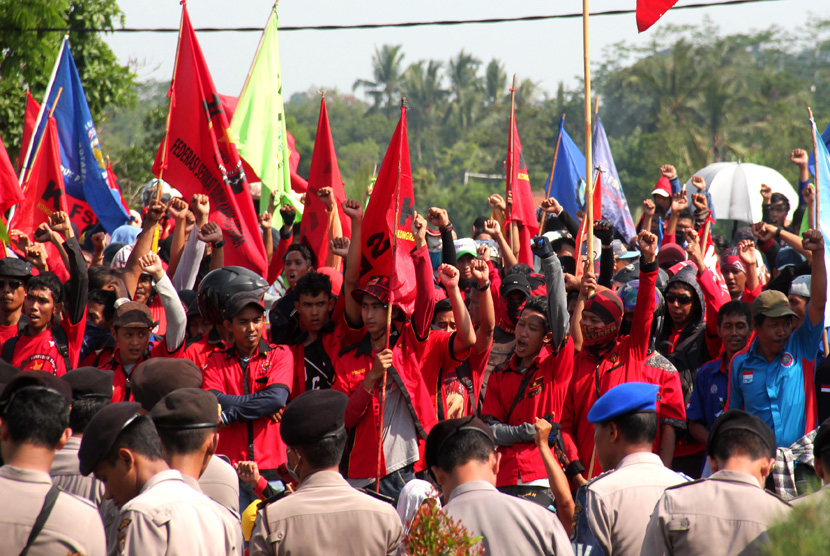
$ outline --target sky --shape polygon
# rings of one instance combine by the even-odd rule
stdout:
[[[583,71],[581,18],[548,21],[395,29],[319,31],[284,31],[279,34],[284,91],[288,100],[293,93],[320,89],[350,91],[355,79],[372,79],[372,55],[383,44],[402,44],[405,65],[423,59],[448,60],[464,48],[485,63],[498,57],[508,74],[516,73],[520,79],[530,78],[552,95],[560,81],[573,86]],[[288,26],[376,23],[548,15],[580,12],[583,4],[578,0],[516,0],[509,2],[490,0],[421,0],[417,2],[397,2],[386,0],[283,0],[278,7],[281,25]],[[794,33],[812,16],[830,20],[830,2],[810,0],[782,0],[743,5],[669,11],[652,29],[638,36],[634,14],[594,17],[590,19],[591,59],[595,68],[605,50],[622,41],[635,45],[647,45],[655,29],[662,25],[699,25],[708,17],[726,34],[765,30],[775,25]],[[219,93],[237,96],[241,92],[261,34],[256,32],[196,33]],[[105,38],[121,62],[136,61],[138,78],[170,81],[178,39],[175,33],[114,33]],[[270,0],[189,0],[188,7],[193,27],[263,27],[273,4]],[[178,0],[118,0],[128,27],[178,27],[181,11]],[[633,9],[636,0],[592,0],[591,11]],[[680,0],[679,6],[708,0]]]

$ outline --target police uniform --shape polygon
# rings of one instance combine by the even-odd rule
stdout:
[[[153,475],[142,487],[138,495],[122,505],[118,533],[119,550],[122,555],[183,554],[198,554],[202,556],[223,556],[240,553],[240,548],[236,544],[236,533],[229,528],[229,522],[223,518],[213,501],[187,484],[178,470],[164,470]],[[88,475],[102,462],[125,429],[139,417],[140,403],[120,402],[102,408],[91,420],[84,435],[79,453],[81,472]]]
[[[791,508],[789,504],[761,487],[753,475],[724,468],[708,478],[668,488],[655,507],[646,531],[641,556],[720,554],[729,556],[761,554],[767,528],[785,519]],[[775,449],[775,438],[771,430],[758,418],[739,410],[731,410],[720,416],[711,429],[707,447],[711,457],[713,441],[723,430],[736,429],[758,432],[773,454]]]
[[[485,552],[488,556],[515,555],[541,555],[572,556],[573,552],[566,532],[555,514],[533,502],[499,492],[491,482],[480,480],[461,483],[449,495],[444,511],[450,517],[458,521],[474,536],[481,536]],[[430,433],[425,449],[425,461],[428,469],[436,465],[443,446],[460,430],[478,430],[489,439],[495,451],[495,442],[489,428],[478,418],[466,417],[443,421],[437,424]]]
[[[402,524],[393,507],[352,488],[336,470],[318,470],[305,477],[295,493],[266,505],[259,513],[252,533],[249,551],[250,555],[321,554],[389,555],[395,554],[401,542]],[[287,407],[283,416],[280,432],[287,446],[298,446],[311,444],[344,429],[344,415],[348,400],[346,394],[333,390],[311,390],[300,395]]]
[[[64,492],[56,491],[54,505],[49,512],[41,530],[34,539],[29,552],[31,556],[42,554],[68,554],[79,553],[91,556],[102,556],[106,554],[104,531],[97,509],[88,501]],[[47,495],[53,487],[51,476],[43,471],[7,465],[0,467],[0,525],[0,551],[4,554],[19,554],[25,547],[38,517],[45,505]],[[4,389],[0,399],[0,406],[4,412],[14,393],[30,388],[48,390],[71,401],[71,389],[67,384],[46,372],[31,371],[18,374]]]
[[[666,488],[685,482],[686,478],[665,467],[661,459],[651,452],[635,452],[624,457],[613,470],[604,473],[580,487],[577,493],[572,535],[575,552],[579,554],[637,556],[640,552],[650,513]],[[589,423],[605,423],[628,413],[645,411],[656,412],[656,397],[660,386],[644,383],[626,383],[611,389],[595,403],[588,415]]]

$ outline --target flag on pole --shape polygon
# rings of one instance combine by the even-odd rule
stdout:
[[[11,163],[5,145],[0,137],[0,217],[13,206],[21,202],[24,198],[15,170]]]
[[[512,206],[505,224],[509,226],[514,220],[519,226],[519,241],[518,262],[533,266],[534,262],[531,248],[531,238],[539,234],[539,227],[526,164],[523,154],[515,118],[515,109],[511,107],[510,132],[512,136],[508,149],[506,191],[512,198]]]
[[[577,260],[576,269],[576,276],[580,277],[584,274],[583,247],[587,232],[587,226],[594,224],[589,222],[587,216],[582,219],[577,236],[575,254]],[[593,216],[595,221],[603,218],[602,196],[603,196],[602,176],[601,172],[596,174],[593,195]],[[593,259],[596,272],[597,271],[601,254],[595,251]],[[587,248],[594,248],[591,246],[587,246],[585,255],[587,258]]]
[[[411,225],[415,202],[407,135],[406,108],[402,105],[400,119],[385,155],[362,221],[361,232],[362,237],[360,279],[361,288],[374,276],[390,276],[390,302],[399,306],[408,315],[413,314],[415,299],[415,269],[410,254],[415,245]],[[393,234],[397,235],[397,244],[393,261]]]
[[[636,235],[634,224],[619,178],[604,127],[597,113],[594,125],[592,140],[593,163],[595,167],[601,168],[603,176],[602,180],[603,218],[611,222],[618,233],[626,242]]]
[[[561,118],[559,128],[559,150],[555,166],[548,178],[545,187],[547,197],[554,197],[568,214],[575,217],[578,210],[582,208],[585,183],[585,172],[586,164],[585,157],[564,128],[564,118]]]
[[[230,132],[240,154],[256,172],[262,184],[261,206],[267,206],[273,193],[275,206],[290,203],[300,216],[303,208],[289,193],[291,185],[289,153],[283,100],[278,38],[278,17],[275,5],[265,27],[260,44],[241,94],[231,123]],[[279,211],[273,211],[274,227],[283,225]]]
[[[152,170],[159,178],[174,184],[186,199],[197,193],[206,194],[210,199],[210,220],[217,223],[223,230],[226,243],[225,264],[246,267],[264,276],[267,270],[266,255],[253,202],[238,153],[228,134],[228,122],[184,4],[182,14],[177,56],[170,91],[170,107],[167,133],[161,144]]]
[[[117,192],[121,200],[122,205],[129,215],[129,207],[126,202],[124,198],[119,185],[118,184],[117,177],[112,167],[112,163],[108,162],[106,167],[108,179],[108,184],[111,189]]]
[[[332,214],[328,213],[324,204],[317,195],[319,190],[326,187],[332,188],[334,197],[335,207],[339,222],[340,236],[351,237],[351,220],[343,213],[342,204],[346,196],[338,165],[324,97],[322,99],[309,176],[308,193],[306,197],[305,209],[300,229],[300,239],[316,254],[319,266],[323,266],[328,256]]]
[[[672,7],[676,4],[678,0],[637,0],[636,11],[636,17],[638,32],[642,33],[652,26],[657,21]]]
[[[24,198],[19,204],[10,224],[9,228],[19,230],[30,237],[40,224],[49,222],[49,218],[52,213],[61,211],[68,212],[62,171],[56,119],[48,116],[42,142],[35,155],[23,187]],[[63,280],[67,280],[69,276],[60,254],[51,242],[44,243],[49,269]]]
[[[22,169],[24,160],[26,154],[25,149],[30,145],[33,133],[37,125],[38,114],[40,114],[41,106],[33,97],[29,89],[27,89],[27,97],[24,121],[24,125],[21,146],[21,151],[18,157],[18,172]]]
[[[830,149],[830,123],[828,123],[820,137],[821,141]],[[809,156],[808,167],[811,174],[815,177],[815,155],[812,151]],[[799,195],[803,192],[799,189]],[[817,141],[819,138],[819,136],[817,136]]]
[[[815,167],[817,172],[816,187],[816,193],[819,210],[819,227],[824,240],[824,249],[825,265],[830,269],[830,152],[818,132],[814,120],[810,118],[810,124],[816,137],[816,154]],[[825,323],[830,322],[830,304],[826,304],[825,313]],[[828,290],[830,290],[830,273],[828,273]]]
[[[46,94],[44,111],[52,113],[56,121],[60,148],[60,162],[67,194],[88,204],[109,233],[117,227],[128,222],[129,214],[124,209],[119,193],[109,188],[105,161],[95,127],[76,66],[70,50],[68,39],[64,39],[55,77]],[[33,148],[27,149],[28,145],[23,144],[24,149],[34,153],[37,149],[45,124],[45,118],[41,117],[34,138]]]

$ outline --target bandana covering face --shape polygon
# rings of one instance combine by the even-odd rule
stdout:
[[[515,327],[527,301],[525,299],[520,302],[511,301],[504,298],[500,298],[505,300],[506,307],[503,314],[505,319],[510,326]]]
[[[615,339],[619,330],[619,326],[618,321],[610,324],[606,324],[602,326],[590,326],[581,324],[580,326],[583,338],[583,345],[588,347],[605,344]]]

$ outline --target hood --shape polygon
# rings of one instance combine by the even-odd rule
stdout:
[[[693,308],[694,314],[693,325],[697,325],[705,320],[705,304],[702,290],[699,285],[697,279],[697,269],[694,265],[682,269],[669,279],[667,286],[664,293],[670,289],[673,283],[680,282],[691,287],[694,293]],[[667,316],[665,320],[667,328],[671,326],[671,320],[666,312]]]

